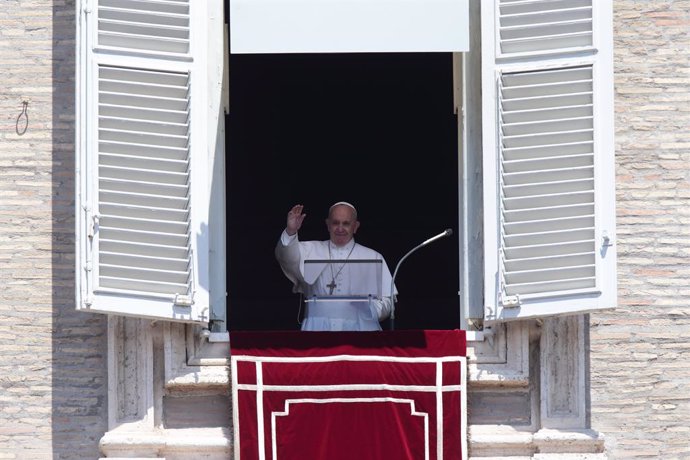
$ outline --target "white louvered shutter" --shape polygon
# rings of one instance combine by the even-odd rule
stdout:
[[[578,0],[514,1],[482,2],[484,202],[485,206],[485,319],[491,321],[580,312],[615,306],[615,215],[611,35],[611,3]]]
[[[85,2],[79,12],[79,52],[78,165],[78,215],[77,230],[78,308],[99,312],[196,322],[208,322],[208,234],[209,182],[205,164],[207,153],[203,104],[206,81],[201,43],[204,33],[198,19],[201,13],[192,0],[98,0]]]
[[[566,50],[593,46],[593,0],[500,0],[498,4],[498,10],[495,14],[498,22],[498,43],[497,52],[498,56],[516,56],[521,54],[550,53],[562,54]]]

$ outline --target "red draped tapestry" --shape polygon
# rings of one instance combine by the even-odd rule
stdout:
[[[244,460],[371,459],[439,459],[466,459],[466,345],[464,331],[384,331],[380,332],[232,332],[231,337],[231,361],[235,458]]]

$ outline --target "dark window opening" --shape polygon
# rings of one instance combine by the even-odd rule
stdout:
[[[391,271],[409,249],[449,227],[457,230],[458,214],[457,122],[452,105],[452,54],[414,54],[278,55],[230,55],[230,113],[227,118],[228,320],[230,330],[271,330],[298,329],[299,296],[291,292],[291,283],[284,277],[273,255],[274,247],[284,226],[287,212],[296,203],[304,204],[307,215],[299,239],[328,239],[324,221],[329,205],[342,199],[357,205],[361,225],[355,240],[384,254]],[[419,250],[402,264],[396,282],[399,292],[396,314],[396,329],[450,329],[459,328],[458,277],[458,233]]]

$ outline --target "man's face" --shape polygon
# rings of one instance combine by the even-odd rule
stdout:
[[[328,219],[326,219],[326,222],[331,241],[337,246],[342,246],[348,243],[353,237],[359,227],[359,223],[354,216],[354,211],[349,207],[344,205],[340,205],[333,208]]]

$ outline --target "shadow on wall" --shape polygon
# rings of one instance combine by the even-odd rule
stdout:
[[[100,457],[98,443],[107,428],[107,324],[105,315],[82,313],[75,310],[75,208],[75,71],[76,9],[73,1],[53,2],[52,13],[52,211],[51,244],[52,264],[52,411],[52,453],[54,459],[91,459]]]

